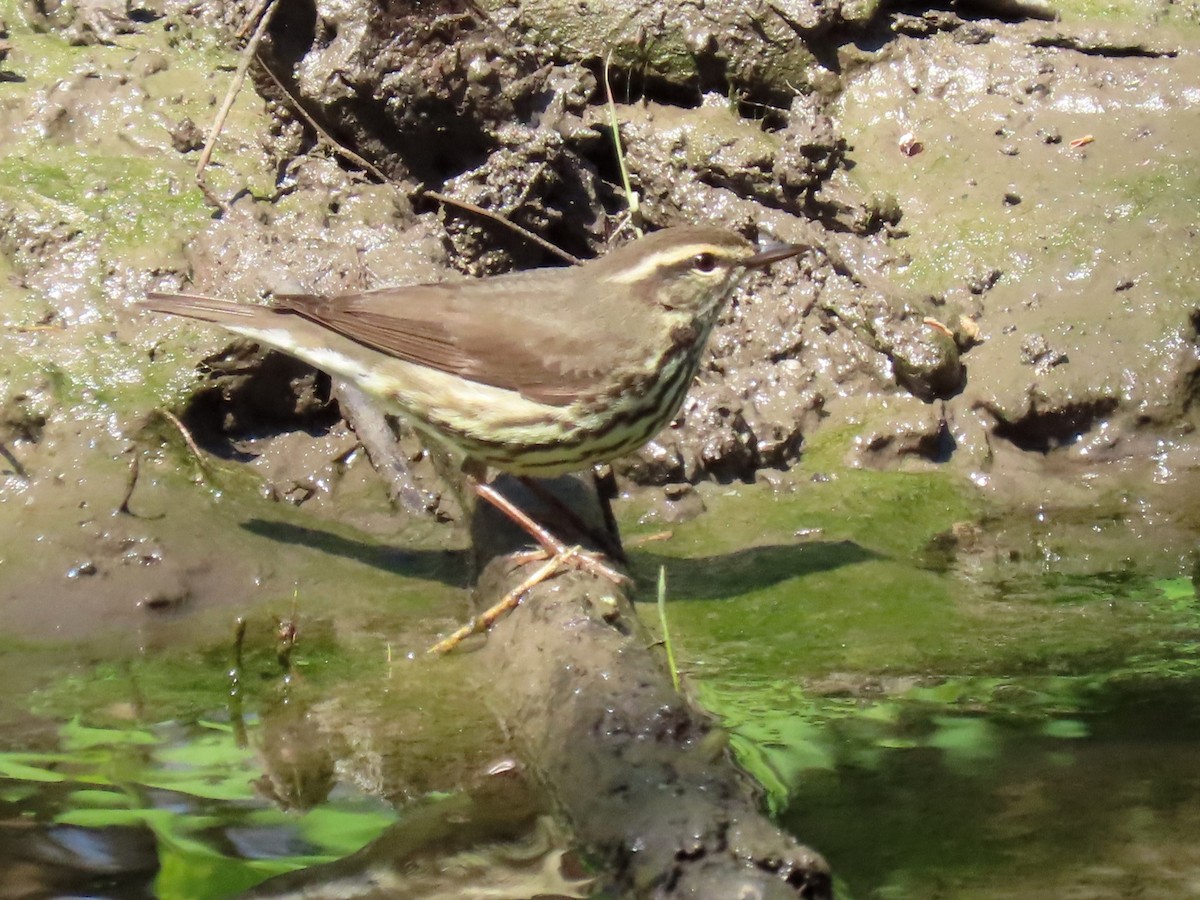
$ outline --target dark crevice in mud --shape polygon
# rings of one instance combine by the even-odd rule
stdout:
[[[412,23],[419,23],[426,34],[451,42],[459,27],[464,21],[474,28],[496,33],[500,33],[479,5],[471,0],[393,0],[371,0],[369,5],[375,9],[373,20],[384,34],[401,34],[412,29]]]
[[[610,63],[608,67],[608,80],[614,103],[627,104],[638,102],[655,102],[687,109],[700,108],[705,92],[728,92],[729,86],[722,72],[719,78],[709,80],[702,76],[692,83],[685,85],[634,67],[619,67]],[[591,72],[598,86],[596,101],[603,102],[607,100],[604,87],[606,60],[594,58],[581,60],[580,64]],[[566,60],[551,60],[557,64],[567,64]]]
[[[160,12],[150,8],[130,8],[127,14],[130,21],[139,24],[147,24],[155,21],[162,16]]]
[[[789,112],[787,106],[792,98],[781,98],[774,95],[765,95],[761,96],[747,95],[738,98],[736,107],[738,115],[742,118],[756,122],[765,131],[771,133],[783,131],[788,127]]]
[[[876,22],[885,21],[889,16],[894,19],[891,27],[895,27],[894,17],[906,18],[910,21],[923,18],[930,26],[921,32],[927,34],[935,30],[953,31],[968,24],[972,27],[981,26],[990,34],[994,31],[995,22],[1014,23],[1032,19],[1037,20],[1052,21],[1057,18],[1056,10],[1043,0],[955,0],[946,4],[915,4],[907,2],[885,3],[880,11],[888,15],[876,16]],[[910,34],[903,26],[895,30]]]
[[[654,103],[686,109],[695,109],[701,106],[706,95],[717,94],[728,98],[742,118],[758,122],[766,131],[778,131],[787,127],[788,107],[796,96],[792,93],[774,90],[765,85],[747,86],[733,83],[726,70],[726,62],[718,54],[704,53],[691,57],[696,69],[695,75],[687,84],[632,68],[609,67],[608,80],[614,101],[619,104]],[[607,99],[604,89],[605,61],[600,59],[583,60],[582,65],[592,72],[598,86],[594,102],[603,102]]]
[[[893,465],[896,457],[905,456],[914,456],[936,463],[947,463],[959,447],[945,420],[939,422],[935,430],[903,434],[880,434],[870,440],[863,450],[864,461],[876,463],[878,468],[887,468]]]
[[[430,98],[414,98],[408,107],[408,115],[418,121],[406,125],[401,133],[396,130],[380,101],[357,91],[354,96],[340,100],[318,112],[306,105],[306,109],[338,143],[370,161],[393,179],[415,178],[424,186],[440,187],[447,180],[482,165],[496,148],[496,144],[478,127],[476,118],[456,116],[453,106],[440,103]]]
[[[1082,434],[1090,430],[1097,421],[1111,414],[1118,407],[1118,399],[1110,397],[1105,397],[1045,410],[1032,408],[1018,419],[1007,420],[1001,411],[989,403],[981,403],[977,405],[995,418],[996,422],[992,430],[996,436],[1008,441],[1023,451],[1045,453],[1072,443]]]
[[[234,344],[228,351],[203,361],[210,380],[193,393],[180,417],[200,447],[217,456],[225,458],[244,458],[246,454],[236,447],[239,441],[299,430],[320,435],[336,424],[340,417],[338,405],[330,400],[330,380],[328,376],[285,354],[272,351],[260,356],[250,354],[250,344]]]
[[[628,208],[628,202],[622,191],[618,189],[622,182],[620,162],[615,152],[614,130],[610,124],[606,122],[592,125],[601,140],[600,144],[585,148],[587,161],[602,187],[598,194],[607,215],[622,215]],[[624,148],[628,138],[622,137],[622,145]]]
[[[268,31],[275,56],[286,65],[278,71],[291,72],[315,44],[317,37],[317,9],[313,0],[294,0],[281,6],[273,17]]]
[[[461,271],[469,271],[471,263],[485,253],[506,259],[505,265],[488,269],[485,274],[496,274],[519,269],[556,267],[565,265],[563,259],[497,221],[433,200],[420,192],[411,197],[414,212],[421,214],[442,211],[448,233],[455,236],[470,233],[478,249],[472,250],[452,239],[446,242],[458,259],[455,265]],[[530,212],[540,214],[554,210],[558,221],[548,227],[531,221],[522,212],[508,214],[505,218],[538,235],[563,251],[585,261],[597,255],[595,249],[587,234],[564,208],[571,209],[569,202],[566,206],[548,204]]]
[[[921,458],[933,463],[944,464],[949,462],[958,448],[958,444],[945,420],[940,420],[935,429],[909,433],[892,433],[876,435],[865,444],[862,455],[864,462],[879,468],[889,468],[896,458],[906,456]]]
[[[28,395],[20,393],[13,396],[5,407],[0,409],[0,440],[19,442],[37,443],[41,441],[48,420],[44,414],[35,412],[27,408]]]
[[[1179,54],[1176,49],[1157,49],[1138,43],[1129,43],[1125,44],[1084,40],[1074,35],[1052,35],[1033,39],[1030,43],[1034,47],[1072,50],[1085,55],[1107,58],[1145,58],[1149,59],[1174,58]]]
[[[897,353],[889,352],[888,356],[894,366],[897,384],[912,395],[925,402],[950,399],[962,393],[968,382],[966,366],[962,364],[957,355],[945,356],[935,359],[920,358],[915,360],[904,357]]]
[[[606,181],[598,171],[598,161],[605,158],[598,150],[603,140],[576,140],[577,147],[563,147],[556,152],[529,146],[494,156],[474,171],[466,173],[455,184],[452,193],[459,197],[464,193],[475,203],[495,209],[508,202],[503,185],[515,175],[525,181],[525,197],[519,206],[504,213],[509,220],[543,237],[558,247],[581,259],[596,256],[596,232],[601,229],[595,209],[600,205],[609,215],[620,215],[628,205],[613,187],[621,181]],[[460,219],[472,228],[486,228],[495,234],[495,246],[508,250],[514,264],[522,267],[560,265],[563,260],[552,254],[546,253],[499,223],[488,223],[473,213],[448,208],[447,219]],[[533,176],[526,176],[522,170],[533,170]],[[597,159],[587,155],[591,150]]]
[[[1200,365],[1183,374],[1180,393],[1183,412],[1187,414],[1200,407]],[[1200,343],[1200,309],[1194,309],[1189,316],[1189,321],[1192,332],[1193,341]]]
[[[1185,414],[1189,414],[1195,409],[1200,408],[1200,368],[1195,368],[1183,375],[1180,393],[1182,400],[1182,409]]]
[[[957,449],[958,445],[945,420],[942,420],[935,434],[923,436],[916,442],[913,453],[935,463],[948,463]]]
[[[759,450],[759,469],[768,468],[781,471],[785,471],[799,461],[804,440],[804,431],[797,426],[766,450]],[[753,481],[755,472],[747,472],[744,477],[749,481]]]
[[[382,168],[394,177],[409,174],[426,186],[440,186],[450,179],[483,165],[497,146],[477,124],[477,119],[456,116],[453,104],[443,104],[431,98],[414,98],[407,112],[419,121],[406,125],[406,138],[397,144],[395,132],[380,113],[377,102],[370,98],[361,97],[349,104],[345,115],[365,129],[373,122],[380,124],[377,130],[360,132],[353,144],[372,159],[381,160],[398,157],[404,165],[400,166],[383,164]]]
[[[831,875],[798,868],[792,870],[784,879],[787,884],[797,890],[797,896],[806,900],[833,896],[833,884]]]
[[[863,198],[845,195],[842,191],[828,189],[831,177],[839,169],[850,173],[856,164],[844,154],[850,149],[844,143],[833,149],[819,171],[819,177],[809,188],[797,213],[813,220],[829,233],[867,237],[879,234],[894,237],[904,237],[908,232],[900,226],[903,214],[898,206],[891,206],[885,197]],[[830,259],[829,263],[836,274],[858,282],[853,272],[841,261]]]
[[[395,178],[411,177],[429,186],[441,186],[447,179],[480,166],[499,145],[486,122],[527,119],[533,110],[518,108],[521,103],[536,103],[536,91],[517,89],[516,84],[533,74],[537,62],[494,39],[494,29],[459,3],[422,4],[416,9],[392,3],[356,14],[355,28],[366,27],[365,36],[358,38],[352,51],[371,61],[351,74],[337,67],[304,76],[302,62],[312,66],[312,58],[333,55],[332,47],[339,38],[339,21],[324,16],[308,1],[295,6],[285,3],[272,23],[270,44],[264,47],[265,62],[285,86],[331,134]],[[494,90],[488,82],[506,84],[505,90]]]

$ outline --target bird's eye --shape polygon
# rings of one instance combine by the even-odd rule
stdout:
[[[705,273],[711,273],[717,268],[717,260],[714,254],[710,252],[700,252],[693,259],[693,265],[696,270]]]

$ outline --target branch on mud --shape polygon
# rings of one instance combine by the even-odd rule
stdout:
[[[496,623],[476,655],[483,698],[510,732],[522,757],[546,787],[572,828],[582,849],[606,871],[600,877],[620,897],[725,899],[742,896],[825,898],[832,894],[826,862],[763,816],[757,790],[730,757],[719,728],[672,687],[670,675],[623,589],[572,571],[531,587],[515,612]],[[482,606],[506,594],[522,577],[523,569],[513,570],[509,554],[524,541],[487,504],[479,504],[473,520],[473,541],[482,573],[477,588],[477,602]],[[590,529],[604,527],[598,496],[577,478],[543,482],[576,512],[583,511]],[[537,504],[536,496],[522,490],[519,503],[527,509]],[[517,482],[502,479],[500,485],[507,493],[521,490]],[[550,515],[549,506],[534,515]]]
[[[243,24],[241,34],[256,15],[261,14],[253,34],[243,51],[232,82],[215,117],[198,163],[195,176],[198,186],[210,204],[222,212],[226,212],[227,206],[208,186],[204,173],[213,153],[216,141],[224,126],[225,121],[240,90],[250,65],[256,56],[258,47],[278,6],[278,0],[266,0],[265,4],[261,2]]]

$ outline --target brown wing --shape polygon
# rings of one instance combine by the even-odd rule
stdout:
[[[563,406],[591,389],[610,370],[637,359],[638,338],[644,339],[653,323],[647,306],[631,296],[589,288],[590,303],[578,294],[578,284],[554,271],[534,271],[481,280],[393,288],[329,298],[284,294],[275,299],[275,308],[297,313],[355,341],[389,355],[497,387],[514,390],[534,401]]]

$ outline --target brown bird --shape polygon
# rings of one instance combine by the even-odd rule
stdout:
[[[249,305],[194,295],[153,293],[141,305],[146,309],[205,321],[287,353],[357,386],[389,412],[404,417],[425,435],[464,454],[472,488],[513,516],[553,555],[566,553],[566,546],[483,481],[483,466],[520,475],[553,476],[607,461],[638,449],[675,417],[700,364],[710,334],[725,301],[743,274],[802,252],[802,246],[773,244],[760,249],[736,232],[714,227],[686,226],[658,231],[577,267],[534,270],[474,280],[389,288],[333,297],[278,295],[267,305]],[[575,564],[616,580],[624,577],[591,556],[575,552]]]

